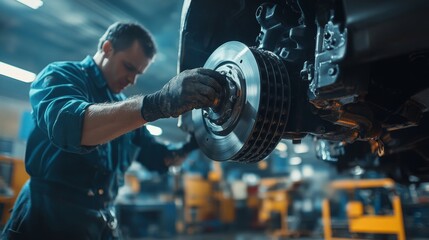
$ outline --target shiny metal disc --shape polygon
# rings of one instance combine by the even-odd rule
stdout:
[[[239,42],[229,42],[224,44],[214,51],[203,67],[216,70],[224,68],[225,66],[233,68],[241,74],[234,80],[241,90],[240,96],[236,108],[242,108],[239,112],[235,123],[226,127],[226,131],[221,134],[211,131],[212,129],[210,125],[204,117],[201,109],[193,110],[192,114],[195,130],[195,136],[198,143],[203,152],[210,158],[215,160],[222,161],[232,159],[241,150],[252,131],[255,121],[259,106],[260,92],[260,78],[257,63],[253,55],[247,46]]]
[[[289,79],[283,63],[273,55],[257,49],[251,49],[242,43],[233,41],[225,43],[213,52],[206,62],[205,68],[213,69],[225,75],[228,81],[232,82],[238,90],[234,97],[234,103],[227,114],[218,113],[230,117],[226,120],[213,122],[208,113],[214,111],[198,109],[192,111],[192,119],[194,126],[194,133],[201,150],[211,159],[219,161],[231,160],[242,162],[252,162],[260,160],[269,154],[281,138],[287,119],[289,108]]]

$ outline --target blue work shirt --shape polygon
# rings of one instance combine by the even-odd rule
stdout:
[[[33,110],[32,115],[35,122],[35,127],[28,139],[26,154],[26,168],[32,179],[37,178],[75,189],[89,195],[101,195],[108,200],[112,200],[116,197],[118,189],[123,183],[124,173],[131,164],[132,156],[136,149],[132,142],[143,145],[154,140],[144,127],[135,131],[121,136],[105,144],[94,146],[81,146],[81,139],[85,109],[92,104],[121,101],[125,99],[124,94],[115,94],[111,92],[99,68],[91,57],[87,56],[82,62],[56,62],[49,65],[39,73],[36,80],[32,83],[30,93],[30,100]]]

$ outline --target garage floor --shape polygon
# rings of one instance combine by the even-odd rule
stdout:
[[[278,237],[270,236],[261,232],[255,232],[257,233],[250,232],[244,233],[208,233],[204,234],[188,235],[178,236],[171,238],[144,238],[144,240],[149,240],[147,239],[153,240],[157,239],[168,240],[284,240],[288,239],[303,240],[321,240],[324,238],[306,237],[300,238],[282,237]],[[128,239],[131,240],[141,240],[139,239]]]
[[[297,237],[299,238],[291,237],[275,237],[260,233],[228,233],[224,234],[220,233],[213,233],[211,234],[191,235],[182,236],[178,236],[171,238],[153,238],[131,239],[127,240],[323,240],[323,237]],[[427,238],[411,238],[408,240],[427,240]]]
[[[209,233],[190,235],[179,235],[174,237],[168,238],[129,238],[126,240],[324,240],[323,236],[318,236],[296,237],[278,237],[270,236],[262,232],[238,232],[236,233],[230,232],[226,233]],[[429,238],[424,238],[420,237],[416,238],[406,238],[409,240],[426,240]],[[396,239],[395,237],[387,239]]]

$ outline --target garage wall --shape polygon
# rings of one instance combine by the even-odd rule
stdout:
[[[29,103],[27,102],[5,97],[0,95],[0,144],[3,146],[0,146],[0,154],[10,155],[17,158],[23,159],[25,152],[25,139],[22,139],[22,131],[21,133],[22,121],[23,115],[29,113],[31,108]]]

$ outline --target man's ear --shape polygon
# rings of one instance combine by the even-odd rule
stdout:
[[[110,57],[113,53],[113,47],[110,41],[108,40],[107,40],[103,43],[102,47],[103,53],[107,56],[105,57]]]

